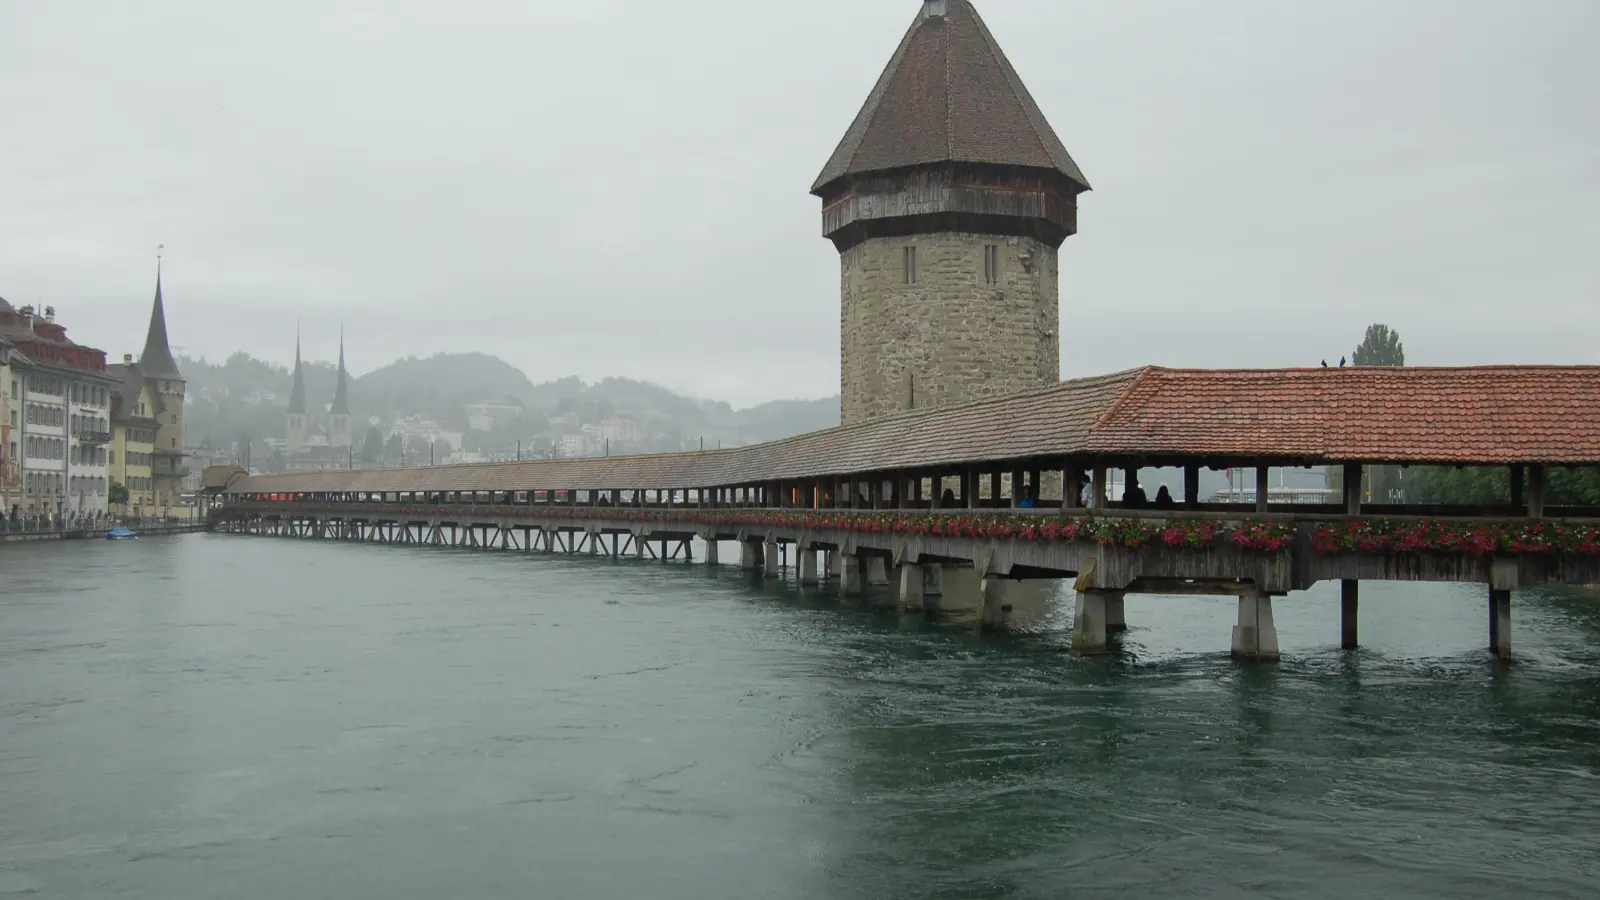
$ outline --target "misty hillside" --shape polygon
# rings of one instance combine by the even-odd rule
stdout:
[[[441,354],[426,358],[408,357],[353,380],[351,387],[351,400],[356,412],[364,417],[374,415],[387,419],[398,414],[421,414],[453,423],[464,424],[466,405],[482,401],[514,399],[525,402],[534,387],[523,372],[498,358],[481,353]]]
[[[381,429],[403,417],[420,417],[451,431],[468,431],[467,405],[486,401],[518,403],[530,412],[522,421],[491,433],[471,436],[468,443],[489,453],[506,446],[546,444],[563,429],[549,425],[549,418],[570,414],[586,425],[619,416],[634,420],[640,425],[640,449],[667,450],[698,446],[702,437],[709,446],[760,442],[838,425],[839,398],[776,401],[737,411],[726,402],[686,397],[661,386],[628,378],[608,378],[590,384],[574,376],[534,385],[522,371],[500,359],[480,353],[443,354],[402,359],[351,381],[350,402],[358,423],[376,419]],[[180,356],[179,362],[189,384],[188,441],[194,445],[225,446],[248,434],[253,439],[282,437],[292,374],[288,368],[236,353],[220,364]],[[324,409],[333,396],[337,367],[330,362],[305,362],[308,409]]]

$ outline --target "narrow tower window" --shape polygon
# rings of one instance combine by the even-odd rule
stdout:
[[[997,245],[985,245],[984,250],[984,276],[986,284],[995,284],[999,282],[999,261]]]
[[[916,248],[913,246],[906,246],[903,251],[904,284],[916,284]]]

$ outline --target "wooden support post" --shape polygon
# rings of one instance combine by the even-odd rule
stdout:
[[[1082,504],[1083,482],[1081,470],[1074,466],[1062,471],[1063,485],[1063,509],[1079,508]]]
[[[1348,515],[1360,515],[1362,504],[1362,465],[1358,463],[1350,463],[1343,466],[1343,487],[1345,508]]]
[[[1508,662],[1512,659],[1511,638],[1511,593],[1509,589],[1498,590],[1491,588],[1489,607],[1489,651],[1499,660]]]
[[[1347,650],[1352,650],[1358,648],[1359,581],[1354,579],[1343,579],[1341,583],[1341,648]]]
[[[1259,512],[1267,512],[1269,507],[1270,485],[1270,467],[1263,462],[1258,464],[1255,470],[1256,476],[1256,485],[1255,489],[1256,497],[1255,509]]]
[[[962,495],[963,505],[969,509],[978,509],[979,479],[979,474],[974,466],[965,469],[962,478]]]
[[[1520,465],[1512,465],[1510,469],[1510,499],[1512,506],[1520,513],[1526,506],[1525,492],[1525,468]]]
[[[1103,509],[1107,503],[1107,471],[1105,465],[1096,465],[1092,471],[1090,507],[1096,509]]]
[[[1185,509],[1193,510],[1198,508],[1200,501],[1200,466],[1192,463],[1184,465],[1184,493],[1183,504]]]
[[[1528,480],[1526,492],[1526,514],[1529,518],[1536,519],[1543,518],[1544,514],[1546,487],[1546,467],[1540,463],[1528,466]]]

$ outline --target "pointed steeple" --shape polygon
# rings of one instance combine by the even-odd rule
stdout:
[[[293,374],[293,384],[288,411],[290,415],[306,415],[306,394],[301,356],[301,347],[299,327],[297,322],[296,348],[295,363]]]
[[[337,383],[334,398],[329,410],[331,415],[350,415],[348,400],[347,373],[345,363],[344,340],[343,329],[341,325],[340,344]]]
[[[139,359],[139,367],[144,377],[161,380],[183,381],[183,377],[171,352],[167,333],[162,292],[160,258],[158,254],[158,268],[155,295],[145,346]]]

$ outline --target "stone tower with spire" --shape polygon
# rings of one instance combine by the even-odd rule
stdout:
[[[295,361],[293,373],[293,384],[286,419],[286,450],[292,454],[308,443],[310,432],[310,424],[308,414],[299,329],[297,325]]]
[[[341,327],[337,379],[334,397],[328,411],[327,428],[329,444],[334,447],[348,448],[353,446],[353,437],[351,415],[348,399],[348,379],[346,367],[343,330]]]
[[[1058,249],[1076,229],[1076,199],[1090,187],[969,0],[923,0],[920,11],[811,191],[822,200],[823,230],[841,256],[841,414],[846,425],[904,410],[1004,394],[1058,382],[1060,349]]]
[[[154,300],[145,345],[138,361],[139,372],[150,389],[155,401],[154,417],[157,421],[151,465],[152,488],[157,509],[176,507],[181,499],[183,478],[187,474],[184,459],[184,405],[186,384],[170,348],[165,315],[160,262],[158,257],[158,269]]]

